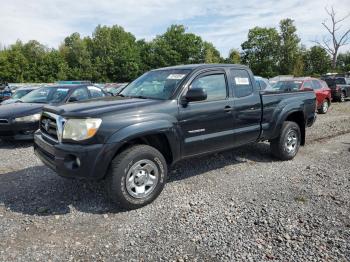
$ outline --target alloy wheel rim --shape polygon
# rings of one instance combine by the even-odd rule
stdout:
[[[328,103],[326,100],[323,104],[323,111],[326,112],[328,111]]]
[[[150,195],[154,190],[158,182],[159,176],[158,168],[155,163],[148,159],[144,159],[139,161],[132,165],[127,174],[125,184],[127,191],[132,197],[140,199],[140,198],[144,198]]]
[[[285,147],[288,153],[294,153],[296,151],[298,142],[298,137],[296,131],[292,130],[287,134],[287,135],[285,143]]]

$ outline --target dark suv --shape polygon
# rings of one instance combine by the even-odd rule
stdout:
[[[343,102],[345,102],[346,97],[350,96],[350,78],[335,76],[337,77],[327,77],[323,78],[327,83],[329,87],[331,90],[333,99],[336,101]]]

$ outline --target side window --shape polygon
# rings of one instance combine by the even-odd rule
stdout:
[[[303,85],[303,88],[309,88],[314,89],[312,84],[311,81],[305,81]]]
[[[322,88],[322,87],[319,81],[317,80],[312,80],[312,85],[314,90],[317,90]]]
[[[87,89],[85,88],[79,88],[75,90],[74,90],[71,96],[72,99],[72,97],[76,99],[76,101],[80,101],[89,99],[89,95]]]
[[[90,92],[92,98],[96,98],[105,96],[105,95],[100,88],[93,86],[88,86],[88,88]]]
[[[232,80],[234,87],[234,93],[236,97],[243,97],[251,95],[253,92],[253,87],[249,77],[249,75],[247,71],[242,69],[231,69]]]
[[[267,86],[266,82],[262,80],[257,81],[260,83],[261,90],[265,90]]]
[[[197,88],[203,88],[207,93],[207,100],[205,101],[210,101],[226,99],[227,95],[227,89],[226,85],[225,76],[223,73],[218,73],[220,74],[217,74],[201,76],[195,79],[192,83],[190,89]]]

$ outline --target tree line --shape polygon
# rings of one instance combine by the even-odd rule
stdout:
[[[337,59],[336,68],[332,68],[332,59],[325,49],[318,45],[308,48],[301,44],[293,20],[285,19],[280,22],[278,29],[257,27],[250,29],[247,40],[241,45],[241,51],[232,48],[227,58],[223,58],[213,44],[204,40],[198,35],[187,32],[184,25],[171,25],[165,33],[157,36],[152,41],[137,40],[135,36],[121,27],[116,25],[110,27],[98,25],[91,36],[83,37],[78,33],[74,33],[67,37],[58,49],[49,48],[35,40],[24,43],[19,41],[0,50],[0,80],[10,82],[53,82],[59,80],[90,80],[94,82],[120,82],[129,81],[146,71],[156,68],[182,64],[203,63],[240,63],[248,65],[256,75],[267,77],[283,74],[292,74],[297,76],[308,75],[321,75],[332,70],[340,72],[350,71],[350,52],[339,54]]]

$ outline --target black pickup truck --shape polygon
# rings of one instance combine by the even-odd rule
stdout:
[[[34,151],[41,160],[63,177],[81,177],[91,179],[105,179],[109,195],[112,200],[129,209],[141,207],[153,201],[161,192],[167,179],[168,166],[182,159],[237,147],[251,142],[270,141],[273,155],[281,160],[291,160],[297,153],[300,145],[305,145],[305,128],[312,125],[316,118],[316,101],[314,92],[310,91],[270,92],[260,91],[249,68],[241,65],[187,65],[158,69],[146,73],[131,83],[116,97],[107,97],[98,100],[74,103],[55,107],[47,106],[43,110],[40,122],[40,128],[35,135]]]

